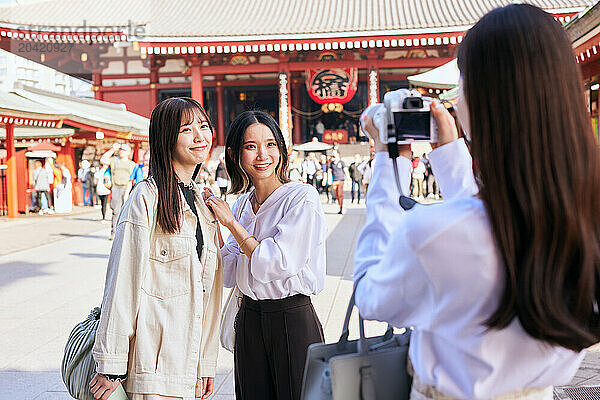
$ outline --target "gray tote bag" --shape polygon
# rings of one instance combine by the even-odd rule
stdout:
[[[338,342],[330,344],[317,343],[309,346],[304,373],[301,400],[409,400],[412,377],[407,373],[408,350],[410,335],[408,328],[404,334],[394,334],[390,324],[384,336],[365,338],[364,321],[359,314],[360,339],[349,341],[349,321],[355,302],[356,284],[346,314],[341,336]]]
[[[98,326],[101,311],[98,306],[92,310],[87,318],[83,321],[75,326],[70,334],[66,344],[61,369],[62,378],[69,393],[73,398],[81,400],[95,400],[93,395],[90,390],[89,384],[96,372],[96,366],[92,355],[92,351]]]

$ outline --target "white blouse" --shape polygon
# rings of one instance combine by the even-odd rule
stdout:
[[[237,283],[241,292],[255,300],[272,299],[280,299],[297,294],[314,295],[320,292],[324,286],[326,270],[326,255],[325,244],[327,229],[326,221],[318,193],[314,187],[306,184],[291,182],[279,187],[267,198],[255,215],[250,202],[246,200],[239,223],[259,241],[249,263],[247,257],[240,253],[238,244],[231,234],[220,251],[223,261],[223,279],[225,287],[232,287]],[[232,207],[233,214],[237,217],[241,201],[245,196],[241,196]]]
[[[462,139],[438,148],[430,153],[430,161],[445,201],[437,205],[417,206],[409,212],[400,209],[391,160],[386,153],[377,153],[367,196],[367,222],[359,238],[355,256],[355,278],[364,275],[357,288],[356,301],[363,318],[386,321],[397,327],[414,326],[409,353],[416,374],[424,384],[433,385],[446,395],[467,399],[485,399],[525,387],[544,387],[570,383],[584,356],[584,351],[578,353],[534,339],[526,333],[517,318],[505,329],[487,329],[485,322],[497,308],[504,288],[504,268],[482,200],[472,196],[478,191],[473,178],[471,157]],[[409,160],[399,156],[398,168],[404,193],[408,193],[411,165]]]

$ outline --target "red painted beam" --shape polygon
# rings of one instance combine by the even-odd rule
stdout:
[[[401,68],[427,68],[439,66],[451,61],[453,57],[432,57],[430,58],[415,58],[380,60],[351,60],[329,61],[294,62],[286,63],[290,71],[303,71],[307,69],[340,68],[380,69]],[[282,66],[278,63],[272,64],[260,64],[238,65],[234,66],[230,65],[223,65],[205,66],[201,68],[204,75],[225,74],[275,73],[280,72]]]
[[[378,78],[380,82],[391,81],[398,81],[407,80],[407,79],[409,75],[405,74],[381,74],[381,70],[380,73],[378,76]]]
[[[121,92],[126,91],[124,92],[137,91],[146,91],[150,89],[149,83],[144,85],[134,85],[112,86],[104,86],[99,88],[100,91],[105,92]],[[176,86],[179,87],[189,87],[189,83],[177,83],[182,86]],[[157,85],[158,88],[162,88],[159,83]],[[168,87],[171,88],[175,86]]]
[[[105,137],[121,137],[122,134],[120,132],[113,130],[87,124],[68,119],[64,120],[64,124],[70,125],[78,128],[87,130],[92,132],[101,131],[104,133]],[[95,139],[95,134],[94,137]]]
[[[102,79],[137,79],[150,78],[152,82],[152,73],[132,73],[130,74],[102,74]],[[183,76],[190,75],[190,73],[172,72],[161,72],[157,74],[160,77],[178,77]]]
[[[278,81],[275,79],[254,79],[252,80],[244,80],[222,81],[222,87],[256,86],[268,86],[277,85]],[[147,85],[134,85],[112,86],[101,87],[99,90],[106,92],[119,92],[142,91],[146,91],[151,89],[151,85],[145,84]],[[171,83],[156,84],[155,88],[158,90],[163,89],[186,88],[190,88],[191,86],[190,82],[175,82]],[[217,87],[217,81],[203,81],[202,86],[205,87]]]

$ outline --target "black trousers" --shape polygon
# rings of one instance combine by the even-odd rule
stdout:
[[[102,219],[104,220],[106,215],[108,200],[108,195],[98,195],[99,199],[100,197],[101,207]]]
[[[237,400],[298,400],[300,396],[307,349],[310,344],[324,341],[323,329],[310,300],[309,296],[295,295],[281,300],[262,300],[256,301],[244,296],[235,324],[234,362],[235,366],[235,391]]]

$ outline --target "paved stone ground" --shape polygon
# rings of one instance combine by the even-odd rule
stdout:
[[[60,377],[60,366],[64,345],[72,326],[86,317],[91,308],[100,304],[107,261],[111,243],[108,239],[110,225],[99,221],[100,210],[77,209],[73,215],[61,216],[31,216],[12,221],[0,218],[0,400],[57,400],[70,399]],[[324,205],[329,229],[327,244],[328,271],[324,291],[313,299],[315,308],[324,326],[326,341],[331,342],[337,340],[340,333],[346,306],[352,289],[353,251],[356,239],[365,219],[364,207],[348,205],[346,213],[338,216],[335,205]],[[234,400],[234,391],[232,374],[233,358],[228,351],[221,349],[213,399]],[[589,354],[571,384],[577,386],[600,385],[600,349]],[[371,322],[367,328],[368,335],[381,334],[385,329],[382,323]],[[556,398],[569,399],[564,389],[556,389]],[[357,321],[353,318],[353,337],[357,337]]]

